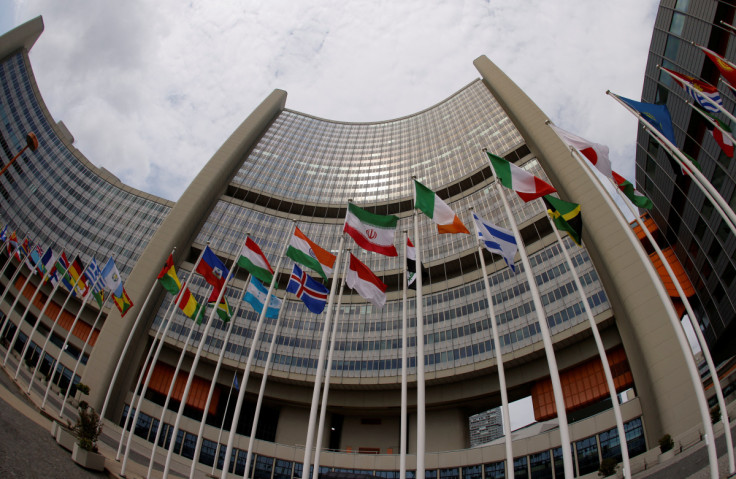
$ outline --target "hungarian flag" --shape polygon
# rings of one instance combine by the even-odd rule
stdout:
[[[460,233],[471,234],[451,208],[434,192],[419,182],[415,180],[416,203],[414,207],[421,211],[434,221],[437,225],[438,233]]]
[[[293,264],[293,268],[286,291],[294,294],[303,301],[308,310],[315,314],[320,314],[324,309],[327,302],[329,290],[323,285],[303,271],[297,264]]]
[[[192,319],[196,319],[198,323],[201,323],[204,314],[204,310],[193,295],[190,292],[188,288],[187,288],[182,291],[182,296],[177,295],[175,299],[176,303],[178,306],[186,316]]]
[[[552,186],[523,169],[516,166],[504,159],[487,152],[496,174],[502,185],[517,192],[519,196],[523,201],[528,202],[545,195],[557,191]]]
[[[196,272],[203,276],[206,282],[212,286],[213,286],[213,295],[217,296],[224,285],[228,271],[224,264],[222,262],[210,248],[210,247],[206,245],[203,255],[196,268]]]
[[[571,202],[567,202],[550,195],[542,198],[547,208],[547,212],[553,220],[557,228],[562,231],[566,231],[574,242],[579,246],[581,245],[581,237],[583,225],[582,221],[580,205]]]
[[[173,262],[173,256],[170,254],[164,266],[158,275],[157,278],[165,290],[172,294],[178,294],[181,288],[181,284],[176,272]]]
[[[720,109],[712,103],[723,105],[722,99],[716,87],[690,76],[661,67],[661,69],[670,75],[688,94],[693,100],[705,110],[715,113]]]
[[[258,245],[248,236],[242,249],[237,263],[239,267],[246,269],[252,275],[267,284],[271,284],[274,272],[265,256]]]
[[[653,207],[653,203],[645,196],[636,190],[633,184],[614,171],[612,173],[615,181],[618,187],[631,202],[639,208],[650,209]]]
[[[705,53],[716,66],[721,74],[732,87],[736,87],[736,67],[718,54],[702,46],[696,45],[699,48]]]
[[[408,272],[407,277],[407,284],[410,289],[416,289],[416,274],[417,270],[416,263],[416,254],[415,247],[409,238],[407,236],[407,248],[406,253],[407,259],[407,268]],[[423,265],[420,265],[421,272],[423,280],[426,276],[426,270]]]
[[[723,152],[731,159],[734,155],[734,147],[732,131],[727,125],[710,113],[704,112],[716,125],[706,121],[706,127]]]
[[[120,313],[121,317],[124,317],[127,312],[133,305],[124,288],[122,288],[121,291],[122,295],[118,296],[113,292],[113,300]]]
[[[398,252],[393,243],[398,217],[393,215],[379,215],[371,213],[349,202],[343,231],[352,237],[357,244],[364,249],[388,256],[398,256]]]
[[[346,278],[346,282],[348,286],[358,292],[362,297],[371,302],[380,309],[384,306],[386,299],[386,292],[387,286],[363,263],[351,253],[350,256],[350,263]]]
[[[555,126],[550,124],[550,126],[567,146],[575,148],[594,165],[597,170],[610,179],[612,170],[609,155],[609,148],[605,145],[594,143]]]
[[[296,262],[308,267],[320,274],[325,281],[331,276],[334,266],[336,260],[336,256],[325,250],[312,241],[296,227],[294,233],[291,238],[286,254],[290,258]]]

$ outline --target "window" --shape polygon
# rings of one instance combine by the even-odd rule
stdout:
[[[622,457],[620,443],[617,429],[614,428],[599,435],[601,455],[602,459],[609,458],[614,458],[618,462],[622,462]]]
[[[672,18],[669,30],[672,34],[680,36],[682,35],[685,20],[686,16],[678,12],[674,12]]]
[[[498,462],[492,463],[485,465],[485,479],[500,479],[505,477],[505,461]]]
[[[531,475],[531,479],[552,479],[552,468],[550,452],[548,451],[544,451],[539,453],[530,455],[529,458]]]
[[[578,470],[581,475],[598,471],[599,466],[598,448],[595,435],[577,442],[575,444],[577,450],[578,460]]]

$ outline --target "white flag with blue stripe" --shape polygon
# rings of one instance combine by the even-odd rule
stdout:
[[[491,253],[495,253],[501,255],[512,271],[516,272],[514,258],[518,249],[515,236],[512,231],[497,226],[492,223],[480,218],[477,214],[473,213],[476,229],[481,240],[485,246]]]

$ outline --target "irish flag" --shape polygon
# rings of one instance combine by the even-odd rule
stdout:
[[[438,233],[462,233],[469,234],[468,230],[451,208],[434,192],[419,182],[415,180],[416,202],[415,207],[424,213],[437,224]]]
[[[398,256],[398,252],[394,245],[394,235],[396,228],[398,217],[393,215],[386,216],[374,214],[362,209],[351,203],[349,203],[343,231],[352,237],[356,243],[364,249],[389,256]]]
[[[504,159],[487,152],[496,174],[503,185],[508,188],[513,189],[523,201],[527,202],[557,191],[552,186],[523,169],[516,166]]]
[[[250,237],[248,237],[241,251],[238,261],[238,265],[246,270],[255,277],[269,285],[272,281],[274,272],[260,248]]]
[[[369,268],[351,253],[350,256],[350,265],[347,273],[346,282],[348,286],[358,292],[362,297],[371,302],[379,308],[383,307],[386,300],[386,296],[385,292],[387,287]]]
[[[310,268],[320,274],[326,282],[331,275],[336,261],[336,256],[325,250],[313,242],[296,227],[287,250],[286,255],[294,261]]]

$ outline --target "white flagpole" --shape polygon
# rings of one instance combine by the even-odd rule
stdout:
[[[496,356],[500,390],[502,403],[502,413],[505,449],[506,454],[505,469],[505,473],[506,477],[513,477],[513,463],[514,459],[512,445],[510,418],[510,413],[503,361],[502,347],[500,341],[496,321],[495,308],[493,304],[490,286],[488,279],[488,275],[482,247],[480,241],[480,236],[475,218],[473,222],[475,229],[477,247],[482,269],[483,280],[485,288],[489,311],[489,320],[491,324],[492,338],[494,343]]]
[[[686,101],[687,104],[691,106],[692,109],[698,113],[708,122],[715,128],[718,128],[724,136],[728,138],[732,142],[730,143],[736,144],[736,139],[728,132],[723,130],[717,122],[716,122],[702,110],[696,107],[692,102]]]
[[[561,383],[553,346],[540,295],[525,248],[514,217],[492,163],[489,161],[495,180],[496,189],[503,202],[508,218],[516,239],[518,248],[532,296],[539,325],[542,336],[545,352],[549,368],[559,425],[559,429],[565,476],[570,478],[574,477],[574,470],[570,442],[569,428]]]
[[[30,253],[31,249],[29,245],[29,250],[21,260],[19,264],[11,278],[7,284],[5,289],[0,299],[0,305],[2,304],[13,285],[17,277],[21,271],[24,264]],[[9,324],[10,318],[10,314],[7,314],[0,325],[0,335],[5,328],[6,324]],[[15,253],[11,254],[11,260],[12,258]],[[16,251],[21,247],[19,246]]]
[[[416,458],[416,467],[415,478],[425,478],[426,422],[425,376],[424,353],[423,297],[422,291],[423,279],[420,270],[416,276],[416,367],[417,389],[417,435]],[[421,265],[421,253],[418,220],[418,213],[416,209],[416,185],[413,185],[414,220],[415,252],[415,261],[417,265]],[[412,179],[416,181],[416,175]]]
[[[709,369],[716,393],[724,427],[729,464],[730,476],[736,472],[732,436],[728,414],[716,368],[714,364],[707,344],[702,334],[693,309],[681,285],[668,260],[640,217],[635,211],[628,199],[619,191],[620,196],[624,197],[624,202],[627,206],[658,255],[678,293],[685,307],[693,329]],[[714,438],[711,421],[707,420],[704,425],[707,424],[705,432],[710,437]],[[687,357],[692,357],[692,350],[688,347],[683,352]],[[698,378],[698,388],[702,389],[702,384]],[[676,325],[678,330],[682,327],[681,323]]]
[[[324,383],[319,421],[317,432],[317,439],[315,447],[314,465],[315,475],[315,479],[319,476],[320,457],[322,446],[327,403],[329,390],[332,364],[340,315],[341,301],[344,289],[347,266],[349,261],[344,262],[342,276],[335,315],[333,322],[332,336],[330,342],[330,347],[325,370]]]
[[[220,443],[221,438],[224,427],[226,417],[226,413],[228,409],[230,400],[231,398],[232,390],[235,384],[237,371],[236,371],[230,386],[228,396],[226,401],[225,410],[219,431],[218,435],[216,451],[216,456],[213,462],[212,470],[210,475],[213,477],[216,477],[215,473],[218,462],[219,457]],[[222,467],[225,467],[224,463]],[[229,470],[229,464],[228,467]]]
[[[324,324],[317,369],[315,373],[315,378],[312,397],[304,455],[302,479],[310,479],[311,458],[314,438],[314,430],[316,426],[316,420],[320,389],[323,377],[325,358],[327,350],[327,343],[333,310],[334,296],[339,280],[336,272],[332,283],[327,307],[327,311]],[[344,247],[345,235],[341,234],[337,257],[335,264],[339,267]],[[318,471],[315,470],[314,479],[318,478]]]
[[[268,292],[264,302],[264,307],[260,315],[252,341],[243,374],[243,379],[239,391],[229,433],[226,453],[223,462],[223,467],[221,475],[221,479],[226,479],[229,472],[229,465],[232,454],[237,427],[241,412],[250,372],[260,336],[264,320],[277,278],[284,257],[289,244],[290,237],[294,230],[292,226],[291,233],[286,236],[286,241],[279,257],[278,263],[269,286]]]
[[[125,446],[125,451],[122,462],[120,475],[124,477],[131,446],[133,431],[137,423],[141,408],[144,399],[159,356],[165,342],[166,333],[167,329],[163,329],[163,334],[156,348],[154,355],[149,364],[149,370],[139,397],[132,423],[131,430]],[[166,328],[173,326],[173,317],[184,298],[184,292],[188,289],[189,282],[193,275],[197,265],[201,259],[204,252],[203,248],[194,264],[194,266],[187,276],[187,278],[179,291],[178,295],[172,303],[171,311],[166,321],[167,325]],[[154,443],[154,451],[158,441],[163,426],[162,420],[157,431],[156,441]],[[121,433],[121,440],[124,435],[126,426]],[[118,457],[119,457],[122,440],[118,450]],[[172,379],[172,384],[176,381],[175,375]],[[141,377],[143,377],[145,367],[141,372]],[[190,336],[194,327],[190,328]],[[130,409],[126,421],[130,416]],[[132,408],[133,402],[132,400],[130,406]],[[173,440],[177,439],[172,437]]]
[[[399,479],[406,479],[406,464],[407,422],[408,396],[407,373],[407,305],[408,274],[407,271],[407,251],[408,231],[404,229],[404,256],[403,267],[404,271],[403,276],[402,315],[402,345],[401,356],[402,364],[401,377],[402,381],[401,386],[400,449],[400,464]],[[416,273],[421,275],[421,265],[415,265]]]
[[[73,381],[84,354],[84,351],[87,347],[95,329],[102,315],[105,306],[112,295],[111,292],[103,303],[89,333],[86,338],[72,372],[69,386],[66,391],[60,407],[58,417],[63,418],[63,411],[66,404]]]
[[[547,215],[548,220],[557,238],[558,244],[564,255],[574,279],[577,288],[595,341],[598,353],[603,369],[612,404],[619,440],[622,457],[623,469],[623,474],[625,479],[631,479],[631,472],[627,441],[621,412],[618,397],[604,346],[596,323],[590,308],[590,306],[578,274],[554,221]],[[545,211],[547,206],[543,204]]]
[[[4,274],[11,262],[13,257],[20,246],[20,242],[13,252],[8,252],[8,258],[0,271],[0,277],[4,277]],[[8,237],[3,244],[2,249],[5,249],[8,244],[10,240],[9,234]],[[0,335],[4,327],[4,320],[0,325]],[[3,299],[5,295],[4,294],[10,284],[8,283],[5,289],[3,295]]]
[[[251,276],[249,274],[241,291],[238,297],[239,298],[237,306],[234,310],[223,341],[223,345],[219,354],[217,364],[214,372],[212,376],[207,398],[202,417],[200,421],[200,427],[198,432],[192,464],[190,470],[190,479],[194,479],[195,471],[203,440],[203,436],[209,409],[214,392],[226,349],[230,338],[234,323],[242,303],[243,296],[250,282]],[[216,457],[213,466],[216,465]],[[214,477],[214,470],[212,474]]]
[[[17,295],[6,315],[6,324],[12,324],[11,316],[30,280],[33,275],[35,275],[35,266],[27,276]],[[14,334],[8,346],[5,357],[4,356],[3,367],[5,365],[15,342],[17,339],[21,330],[22,318],[18,323]],[[26,261],[19,265],[18,270],[20,270],[25,263],[27,267]],[[39,289],[37,288],[34,292],[34,298],[35,296],[35,292]],[[28,305],[30,308],[30,301]]]
[[[736,117],[727,110],[721,105],[716,102],[709,97],[703,94],[699,94],[699,98],[703,99],[707,103],[718,109],[722,113],[726,116],[732,121],[736,122]],[[663,68],[659,65],[656,67],[677,81],[677,82],[684,81],[692,86],[692,84],[683,79],[678,78],[667,70]]]
[[[143,316],[143,312],[145,311],[149,301],[152,296],[158,281],[155,279],[143,304],[139,309],[138,315],[131,329],[121,353],[110,383],[100,414],[100,418],[104,418],[111,395],[124,359],[133,337]],[[170,255],[172,257],[176,249],[174,246]]]
[[[720,23],[722,25],[727,28],[728,32],[732,34],[736,34],[736,27],[721,20]]]

